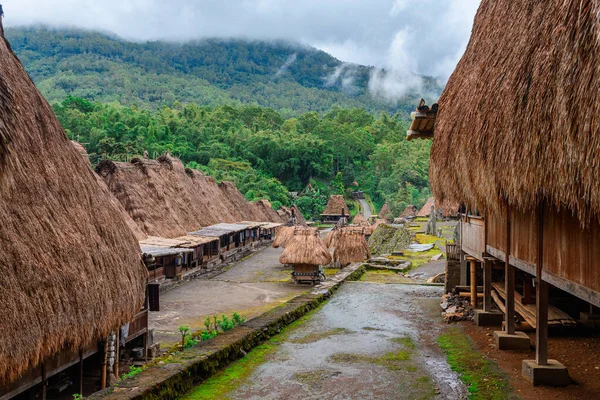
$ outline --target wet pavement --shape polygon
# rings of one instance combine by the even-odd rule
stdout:
[[[383,285],[369,282],[349,282],[344,285],[324,307],[315,312],[306,322],[292,329],[272,355],[235,388],[227,394],[227,398],[240,399],[458,399],[466,397],[466,390],[445,360],[436,343],[436,338],[446,327],[439,322],[439,299],[443,290],[438,287],[392,284]]]
[[[359,199],[359,201],[361,205],[363,210],[363,214],[366,219],[369,219],[372,215],[372,211],[369,204],[368,203],[365,199]]]
[[[181,339],[178,327],[182,325],[189,325],[192,331],[203,330],[206,317],[225,314],[229,316],[236,312],[246,319],[251,319],[305,292],[310,291],[311,287],[294,285],[290,280],[291,268],[282,266],[278,260],[282,250],[269,247],[236,264],[228,270],[210,280],[202,279],[193,280],[162,294],[160,298],[161,311],[149,313],[149,327],[155,329],[155,342],[160,342],[163,349],[178,344]]]

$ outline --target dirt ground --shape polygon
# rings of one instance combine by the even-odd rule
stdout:
[[[186,398],[195,400],[213,398],[250,399],[458,399],[465,398],[466,390],[450,367],[435,342],[435,338],[446,326],[435,321],[439,318],[439,300],[442,290],[437,287],[389,284],[385,285],[362,281],[346,283],[325,306],[315,312],[306,321],[284,333],[270,352],[248,371],[244,370],[243,363],[252,364],[256,353],[251,352],[246,358],[235,363],[201,385]]]
[[[150,312],[149,327],[156,329],[155,342],[160,342],[163,350],[180,342],[178,327],[182,325],[189,325],[192,331],[203,330],[205,318],[209,316],[225,314],[229,316],[235,312],[247,319],[255,317],[281,304],[302,293],[309,291],[311,287],[303,285],[295,285],[290,280],[291,269],[283,267],[278,261],[282,249],[267,248],[235,265],[225,272],[209,280],[199,279],[184,284],[161,295],[161,312]]]
[[[462,322],[462,326],[466,332],[475,342],[479,350],[495,362],[508,375],[510,384],[514,387],[516,394],[525,400],[554,399],[574,399],[583,400],[600,398],[600,358],[596,355],[600,354],[600,333],[579,328],[561,332],[550,332],[549,351],[549,358],[558,360],[567,367],[573,380],[574,384],[564,388],[540,387],[534,387],[521,376],[521,364],[523,359],[535,359],[533,348],[528,352],[501,351],[496,348],[492,336],[494,329],[499,331],[500,327],[480,328],[469,322]],[[530,332],[531,344],[535,343],[535,334]]]

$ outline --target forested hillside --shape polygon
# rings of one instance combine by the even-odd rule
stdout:
[[[215,108],[193,104],[164,107],[156,111],[114,104],[104,104],[71,97],[54,106],[57,115],[70,137],[83,143],[90,153],[92,164],[105,157],[125,161],[148,150],[150,157],[168,152],[182,159],[186,165],[199,169],[219,180],[233,180],[241,191],[250,200],[266,197],[275,205],[289,205],[291,200],[288,191],[304,191],[305,195],[296,202],[307,216],[319,215],[330,193],[343,194],[360,188],[370,195],[379,207],[385,202],[389,202],[395,212],[399,214],[407,203],[422,205],[429,195],[428,172],[430,141],[406,142],[405,137],[407,123],[403,119],[383,113],[376,117],[362,109],[346,109],[334,108],[322,116],[315,112],[304,113],[297,118],[287,119],[272,109],[255,106],[220,106]]]
[[[210,39],[182,44],[159,42],[136,43],[94,32],[75,30],[54,30],[38,27],[6,29],[6,36],[28,72],[42,92],[51,102],[64,100],[69,95],[102,102],[116,101],[122,104],[157,109],[164,105],[170,106],[175,102],[214,106],[252,104],[275,109],[285,117],[297,116],[310,111],[325,113],[335,106],[346,108],[362,108],[373,113],[384,111],[391,115],[401,111],[406,116],[413,108],[421,94],[416,94],[391,102],[372,96],[368,89],[368,80],[374,68],[345,64],[322,51],[292,43]],[[440,93],[441,89],[434,79],[425,77],[423,90],[430,93]]]

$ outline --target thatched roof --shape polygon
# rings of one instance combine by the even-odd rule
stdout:
[[[287,244],[280,258],[280,264],[310,265],[326,265],[331,263],[332,259],[328,249],[323,243],[318,234],[317,229],[311,228],[300,229],[296,228],[293,235]]]
[[[278,248],[280,247],[285,248],[287,244],[293,235],[296,230],[311,229],[306,227],[300,226],[280,226],[276,228],[275,234],[275,238],[272,244],[272,248]]]
[[[148,235],[163,237],[178,237],[199,229],[204,226],[209,226],[219,223],[233,223],[245,220],[256,220],[279,223],[283,221],[271,207],[269,202],[263,201],[257,206],[248,202],[232,183],[224,182],[219,186],[212,177],[205,176],[201,172],[185,168],[180,160],[169,156],[164,156],[156,160],[137,158],[130,163],[124,163],[105,160],[97,166],[96,170],[131,217],[143,232]]]
[[[399,217],[400,218],[409,218],[416,217],[417,215],[418,210],[416,206],[412,205],[407,205],[405,209],[401,214]]]
[[[353,220],[353,224],[355,225],[364,226],[370,226],[370,224],[367,220],[362,213],[358,213]]]
[[[281,217],[286,224],[292,217],[292,210],[296,219],[296,225],[307,226],[307,222],[305,218],[301,212],[296,205],[292,205],[290,208],[284,206],[279,209],[278,213]]]
[[[429,217],[430,215],[431,207],[434,206],[435,208],[435,197],[430,197],[426,202],[422,208],[420,210],[417,215],[419,217]]]
[[[328,216],[339,216],[344,215],[349,216],[348,208],[345,201],[344,196],[340,195],[333,195],[329,197],[328,202],[324,211],[321,215]]]
[[[390,208],[388,204],[386,203],[381,209],[379,213],[379,217],[382,219],[391,220],[393,216],[393,215]]]
[[[6,41],[0,36],[0,220],[0,273],[2,277],[0,333],[0,382],[7,386],[31,367],[37,366],[44,358],[53,356],[65,347],[75,351],[91,342],[104,337],[112,330],[131,319],[143,304],[147,272],[142,262],[137,240],[110,199],[110,193],[96,182],[96,178],[86,162],[69,141],[49,105],[38,91]]]
[[[483,0],[477,13],[470,42],[464,55],[450,79],[440,99],[430,166],[432,188],[436,198],[465,203],[471,209],[476,208],[483,212],[498,210],[505,201],[523,211],[533,210],[542,196],[552,205],[573,211],[584,225],[592,216],[596,218],[600,215],[600,181],[597,177],[600,154],[600,137],[597,133],[600,105],[596,98],[598,94],[600,47],[598,43],[600,1],[573,1],[549,0],[536,2]]]
[[[421,209],[417,215],[419,217],[429,217],[430,215],[431,206],[434,206],[434,211],[441,213],[442,217],[457,217],[459,205],[448,201],[436,201],[435,197],[430,197],[425,204]]]
[[[371,228],[370,226],[366,227],[358,226],[347,226],[343,227],[336,227],[328,232],[324,240],[324,243],[327,248],[336,248],[338,244],[338,240],[341,236],[343,232],[358,232],[363,235],[368,234]]]
[[[364,230],[361,230],[342,228],[336,240],[333,260],[340,263],[341,266],[346,266],[353,262],[362,262],[369,258],[370,258],[370,252],[368,244],[365,238]]]

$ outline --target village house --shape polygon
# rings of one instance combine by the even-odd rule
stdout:
[[[3,37],[0,41],[0,74],[2,81],[0,88],[0,206],[0,266],[3,282],[0,298],[3,314],[0,324],[0,398],[22,397],[44,399],[51,393],[84,394],[100,389],[118,369],[118,362],[110,364],[108,356],[119,352],[119,342],[134,340],[146,332],[147,318],[145,299],[147,272],[143,264],[136,236],[128,225],[127,216],[120,204],[112,199],[106,187],[99,185],[87,161],[69,141],[49,105],[38,91]],[[98,373],[93,382],[86,382],[84,376]],[[127,337],[119,336],[124,325],[129,327]]]
[[[523,360],[523,375],[534,384],[565,385],[571,383],[567,369],[556,358],[562,354],[548,354],[549,327],[573,325],[573,316],[583,321],[596,318],[600,300],[600,182],[597,178],[600,155],[600,137],[597,132],[598,120],[597,83],[600,78],[598,36],[598,2],[566,2],[555,0],[539,2],[517,2],[484,0],[477,14],[470,43],[439,101],[430,165],[431,185],[437,200],[464,204],[466,208],[461,215],[460,247],[462,259],[461,282],[471,284],[472,303],[477,304],[477,282],[483,281],[483,310],[477,311],[476,320],[481,325],[499,321],[490,308],[494,301],[504,310],[505,331],[493,333],[500,349],[529,349],[530,339],[515,327],[516,314],[535,328],[536,360]],[[553,305],[552,298],[563,299]]]
[[[345,201],[344,196],[340,195],[331,195],[324,211],[321,215],[322,222],[327,223],[337,223],[341,219],[350,217],[349,211]]]

